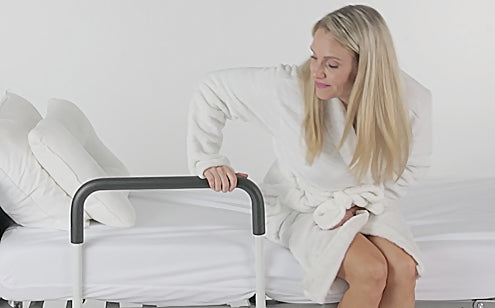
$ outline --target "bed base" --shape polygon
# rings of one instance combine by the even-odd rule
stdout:
[[[481,299],[477,300],[446,301],[416,301],[415,308],[495,308],[495,299]],[[338,304],[327,304],[323,305],[313,304],[298,304],[280,303],[282,302],[268,300],[266,303],[268,308],[295,308],[299,307],[310,308],[336,308]],[[24,308],[23,302],[0,300],[0,308]],[[43,308],[44,302],[42,301],[29,302],[29,308]],[[113,302],[105,302],[105,308],[120,308],[120,304]],[[203,308],[225,308],[230,306],[222,305],[224,306],[203,306]],[[154,308],[157,306],[149,305],[136,306],[138,305],[132,307]],[[65,308],[72,308],[72,303],[70,300],[66,302]],[[103,308],[103,304],[97,307],[99,308]],[[253,307],[255,305],[245,306],[246,307]],[[96,308],[94,304],[91,308]],[[173,308],[172,306],[167,308]],[[198,308],[202,307],[194,307]]]

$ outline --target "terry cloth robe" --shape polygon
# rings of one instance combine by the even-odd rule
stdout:
[[[299,83],[297,66],[281,65],[276,67],[231,69],[210,73],[200,84],[193,96],[190,107],[187,138],[189,167],[191,172],[203,178],[203,171],[211,166],[230,165],[229,159],[219,152],[222,142],[222,130],[227,119],[250,121],[261,126],[272,136],[276,159],[260,186],[265,198],[267,220],[267,238],[290,249],[306,273],[303,283],[305,294],[313,301],[323,303],[329,291],[344,292],[347,285],[336,276],[347,249],[357,233],[384,237],[402,248],[416,260],[418,275],[423,274],[423,266],[418,248],[414,241],[405,221],[398,212],[393,201],[404,194],[408,186],[416,181],[430,165],[431,143],[431,96],[428,90],[406,74],[402,74],[404,88],[413,131],[412,148],[406,169],[398,181],[375,186],[367,182],[357,183],[349,169],[357,138],[355,132],[351,132],[339,152],[334,152],[343,134],[346,110],[339,99],[332,99],[327,102],[323,149],[321,154],[310,166],[305,159],[306,151],[302,128],[304,105],[302,93]],[[339,228],[328,230],[341,220],[345,211],[353,204],[365,207]]]

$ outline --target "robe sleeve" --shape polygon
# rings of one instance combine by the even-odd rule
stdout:
[[[432,144],[432,113],[431,92],[416,81],[404,73],[405,83],[405,91],[407,103],[409,111],[412,129],[412,146],[411,153],[404,171],[400,178],[395,182],[385,183],[385,197],[388,199],[397,199],[401,197],[406,193],[409,186],[416,183],[425,175],[431,164]]]
[[[295,68],[282,66],[267,68],[250,68],[230,69],[209,73],[194,93],[190,104],[189,111],[187,142],[188,166],[191,173],[203,177],[203,173],[208,167],[226,165],[230,166],[230,162],[226,156],[220,153],[223,137],[222,131],[227,120],[239,120],[257,123],[269,133],[273,133],[273,124],[279,112],[280,105],[277,98],[277,88],[281,80],[294,72]]]

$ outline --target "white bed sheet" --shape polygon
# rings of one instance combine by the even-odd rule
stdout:
[[[423,252],[426,271],[425,276],[417,281],[417,298],[425,300],[443,300],[450,299],[489,298],[495,297],[495,266],[493,262],[495,255],[495,178],[490,179],[462,180],[448,182],[441,180],[426,182],[414,189],[400,202],[401,210],[410,224],[415,238]]]
[[[220,304],[234,302],[248,298],[254,293],[254,266],[249,199],[241,190],[230,194],[220,194],[203,190],[190,191],[132,192],[131,199],[137,210],[137,226],[130,229],[114,229],[95,224],[85,231],[85,283],[84,296],[88,298],[154,304],[165,306]],[[495,251],[495,179],[462,180],[461,181],[431,180],[412,188],[410,192],[398,205],[405,216],[422,251],[427,272],[418,282],[416,290],[418,300],[450,300],[495,297],[495,266],[492,262]],[[12,300],[62,299],[71,297],[69,234],[65,232],[15,227],[7,231],[0,243],[0,297]],[[265,251],[266,259],[267,295],[277,300],[296,303],[308,303],[301,289],[302,269],[286,249],[267,242]],[[342,294],[329,294],[328,302],[338,301]]]

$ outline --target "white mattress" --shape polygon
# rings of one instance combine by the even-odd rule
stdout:
[[[87,299],[103,299],[122,302],[135,302],[173,306],[187,304],[193,305],[229,303],[248,298],[254,294],[253,242],[250,227],[250,218],[246,206],[240,204],[249,202],[249,197],[241,191],[227,198],[209,191],[189,191],[187,196],[182,192],[171,191],[157,192],[132,192],[130,198],[137,211],[137,222],[135,227],[127,229],[115,229],[98,224],[92,225],[85,231],[84,252],[85,277],[83,295]],[[70,260],[72,251],[68,232],[16,227],[7,230],[0,243],[0,297],[12,300],[62,299],[71,297]],[[230,210],[221,210],[222,206],[229,206]],[[201,195],[204,200],[198,201]],[[229,198],[229,204],[224,203]]]
[[[136,227],[128,229],[115,229],[96,224],[85,230],[85,279],[84,298],[156,304],[163,306],[221,304],[245,300],[254,294],[254,266],[249,199],[241,190],[226,195],[204,190],[191,191],[131,192],[131,200],[135,206],[138,218]],[[495,253],[495,179],[464,181],[428,181],[412,189],[399,205],[411,227],[424,256],[426,274],[417,282],[417,300],[448,300],[495,297],[495,268],[491,262]],[[71,253],[68,232],[15,227],[7,230],[0,243],[0,297],[11,300],[45,300],[71,298],[70,261]],[[266,243],[267,295],[277,300],[298,303],[310,302],[304,297],[301,287],[302,271],[287,249]],[[342,294],[330,294],[328,302],[338,301]]]

